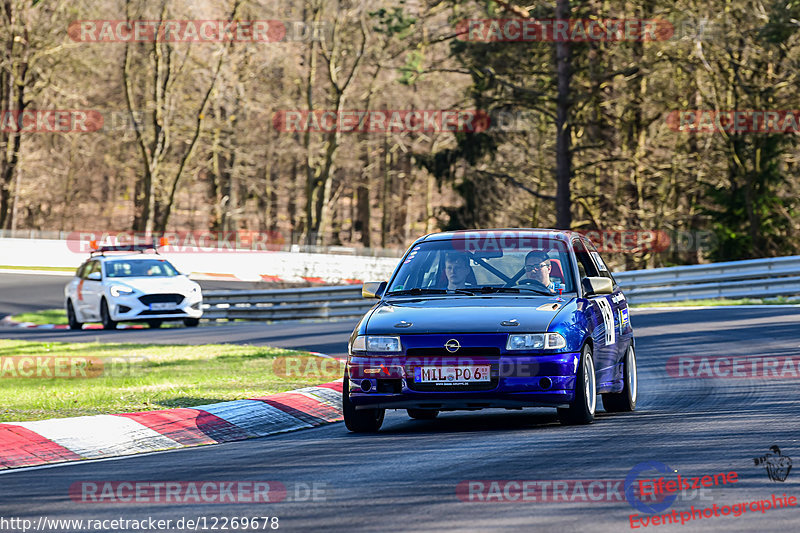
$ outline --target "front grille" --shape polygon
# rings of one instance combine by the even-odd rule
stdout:
[[[187,314],[185,312],[179,309],[171,309],[173,310],[167,309],[169,310],[146,310],[141,312],[138,316],[166,315],[173,315],[178,314],[183,315]]]
[[[184,296],[180,294],[170,293],[166,293],[164,294],[152,294],[146,295],[139,297],[141,303],[147,306],[154,303],[169,303],[177,305],[183,301]]]
[[[477,357],[481,356],[488,357],[500,357],[500,349],[496,347],[461,347],[455,352],[449,352],[443,347],[408,348],[406,353],[408,357]]]

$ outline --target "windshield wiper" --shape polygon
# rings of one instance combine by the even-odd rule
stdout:
[[[485,294],[496,293],[519,293],[522,291],[530,291],[539,294],[549,296],[554,296],[554,294],[548,291],[544,290],[527,287],[503,287],[487,286],[483,286],[478,289],[481,293]]]
[[[474,293],[470,291],[462,289],[446,290],[448,289],[422,288],[411,288],[413,289],[408,289],[392,291],[385,294],[388,296],[413,295],[438,294],[459,294],[474,295]]]
[[[416,288],[407,289],[391,291],[386,294],[387,296],[406,295],[412,295],[435,294],[445,294],[448,292],[444,289]]]

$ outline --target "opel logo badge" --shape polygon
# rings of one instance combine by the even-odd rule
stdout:
[[[459,350],[460,348],[460,343],[455,339],[451,339],[446,342],[444,346],[448,352],[453,353]]]

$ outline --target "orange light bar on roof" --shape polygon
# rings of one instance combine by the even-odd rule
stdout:
[[[99,246],[98,248],[97,241],[95,240],[91,240],[89,243],[89,247],[93,250],[98,250]]]
[[[159,246],[164,247],[169,245],[169,241],[167,237],[161,237],[159,240]]]

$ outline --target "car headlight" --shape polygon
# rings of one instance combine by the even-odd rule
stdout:
[[[127,296],[133,294],[134,290],[126,286],[118,285],[110,287],[109,292],[114,297]]]
[[[401,345],[399,337],[391,336],[357,336],[350,347],[350,352],[366,352],[395,353],[401,351]]]
[[[566,340],[560,333],[540,333],[538,334],[511,334],[508,338],[506,349],[510,351],[515,350],[559,349],[566,347]]]

